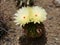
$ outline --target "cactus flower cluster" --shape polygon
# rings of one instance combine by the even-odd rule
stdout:
[[[15,21],[17,25],[18,24],[22,26],[23,24],[23,27],[26,23],[27,24],[31,22],[34,22],[34,24],[39,23],[39,25],[41,21],[42,22],[46,20],[46,16],[47,14],[45,10],[46,9],[41,8],[43,7],[35,6],[31,7],[27,6],[28,7],[23,7],[18,10],[17,13],[13,14],[15,15],[14,20],[15,18],[14,23]]]

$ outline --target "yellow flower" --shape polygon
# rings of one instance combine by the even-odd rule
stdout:
[[[18,23],[16,24],[24,25],[29,22],[29,12],[27,8],[26,7],[22,7],[24,8],[19,9],[15,15],[14,19],[15,17],[15,21],[14,22]]]
[[[14,18],[15,18],[16,25],[17,24],[24,25],[29,23],[30,22],[39,23],[39,25],[41,21],[42,23],[45,19],[46,21],[46,16],[47,14],[45,10],[46,9],[41,8],[43,7],[34,6],[32,7],[23,7],[16,12],[18,13],[16,13]]]
[[[44,21],[45,19],[46,21],[46,16],[47,14],[45,10],[46,9],[41,8],[43,7],[34,6],[33,8],[32,6],[32,12],[31,21],[35,23],[39,23]]]

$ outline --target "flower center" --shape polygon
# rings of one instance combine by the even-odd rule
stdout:
[[[38,14],[34,15],[37,16],[37,15]]]
[[[25,19],[25,15],[23,18]]]

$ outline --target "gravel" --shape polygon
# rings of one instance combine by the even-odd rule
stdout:
[[[21,32],[22,32],[22,28],[16,25],[15,25],[15,23],[13,22],[14,19],[13,19],[14,13],[16,13],[17,10],[19,10],[17,9],[18,7],[16,7],[16,2],[14,0],[1,0],[1,2],[0,2],[0,13],[2,13],[2,14],[0,14],[0,15],[2,15],[2,16],[0,16],[0,20],[2,20],[6,25],[9,28],[7,28],[8,29],[8,32],[9,32],[8,35],[5,35],[3,39],[0,40],[0,45],[60,45],[60,0],[35,0],[35,5],[41,6],[46,9],[47,12],[48,13],[47,20],[44,22],[44,25],[45,25],[45,31],[47,31],[45,32],[46,33],[46,35],[42,35],[42,37],[36,38],[35,39],[28,38],[27,37],[25,38],[24,36],[23,38],[20,38],[22,36],[22,33]],[[1,18],[1,17],[3,17]],[[3,14],[3,15],[2,14]],[[1,25],[0,26],[1,26]]]

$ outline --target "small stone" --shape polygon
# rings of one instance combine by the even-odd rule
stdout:
[[[55,38],[55,40],[60,40],[57,38]]]
[[[54,0],[54,2],[55,6],[60,7],[60,0]]]
[[[53,18],[54,17],[49,17],[49,20],[52,20]]]

